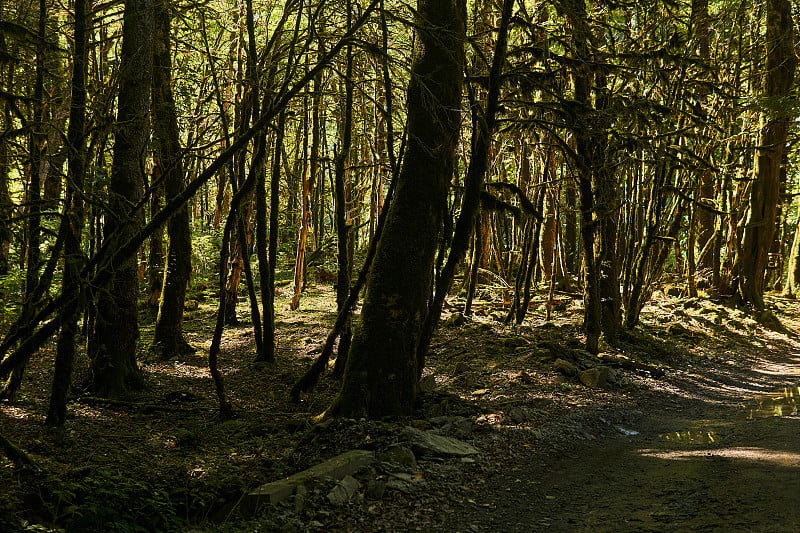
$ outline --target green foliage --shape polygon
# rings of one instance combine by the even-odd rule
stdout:
[[[192,253],[193,279],[197,281],[204,282],[214,283],[218,270],[218,266],[222,236],[221,229],[216,231],[204,232],[196,227],[193,232],[192,245]]]
[[[58,523],[63,525],[67,532],[104,532],[127,533],[157,531],[173,531],[179,529],[183,524],[176,511],[176,505],[171,498],[167,488],[155,486],[143,481],[99,469],[78,480],[66,480],[54,479],[48,498],[44,496],[44,502]]]

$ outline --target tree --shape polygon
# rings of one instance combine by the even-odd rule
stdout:
[[[104,224],[104,240],[121,246],[138,233],[143,224],[142,212],[137,208],[143,196],[144,182],[144,159],[149,133],[150,94],[152,80],[153,0],[129,0],[124,7],[117,122],[108,204]],[[142,377],[136,361],[136,349],[139,336],[138,319],[138,280],[136,255],[110,265],[112,277],[108,290],[101,290],[97,303],[97,317],[90,355],[92,360],[90,387],[101,395],[115,397],[123,396],[129,387],[138,388],[142,383]]]
[[[434,261],[445,213],[447,192],[452,173],[460,127],[461,85],[465,32],[465,4],[459,0],[418,0],[416,16],[417,39],[407,95],[408,143],[393,200],[388,211],[385,228],[378,244],[360,318],[354,332],[341,389],[329,412],[336,415],[377,417],[410,413],[416,393],[417,375],[416,350],[432,287]]]
[[[739,263],[741,274],[739,289],[741,299],[759,309],[764,309],[763,297],[769,250],[773,242],[779,196],[780,170],[787,139],[790,120],[785,108],[791,90],[794,85],[794,76],[797,59],[794,48],[794,33],[790,2],[786,0],[768,0],[767,5],[766,64],[763,91],[765,109],[761,118],[761,127],[755,164],[753,171],[754,179],[750,196],[750,212],[746,224]]]
[[[85,286],[79,275],[84,259],[81,246],[85,215],[83,193],[86,169],[86,141],[85,137],[87,46],[86,0],[76,0],[74,6],[73,65],[69,123],[67,135],[68,157],[68,178],[66,186],[67,227],[64,248],[64,269],[62,277],[62,292],[79,290],[80,297],[72,302],[61,327],[57,341],[53,381],[46,425],[54,427],[63,427],[66,417],[66,401],[69,390],[76,351],[76,336],[78,332],[78,309],[84,304]]]
[[[184,174],[176,112],[171,79],[172,65],[170,47],[170,19],[169,6],[166,0],[155,0],[154,11],[152,96],[153,126],[156,143],[154,151],[155,166],[164,181],[164,191],[168,198],[176,197],[184,187]],[[182,325],[186,290],[191,272],[191,236],[188,206],[183,205],[170,217],[167,228],[168,240],[166,266],[164,270],[154,335],[150,351],[162,359],[195,351],[184,337]]]

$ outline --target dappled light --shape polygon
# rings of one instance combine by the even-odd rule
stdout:
[[[646,449],[639,452],[642,456],[669,460],[708,459],[721,458],[745,461],[773,463],[777,465],[795,468],[800,468],[800,453],[791,452],[753,447],[722,447],[716,448],[681,450],[670,451],[650,450]]]

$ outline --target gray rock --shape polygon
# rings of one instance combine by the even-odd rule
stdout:
[[[466,440],[471,438],[474,424],[471,420],[464,418],[458,418],[453,424],[453,434],[455,438],[462,440]]]
[[[430,374],[430,375],[425,376],[419,380],[418,387],[418,392],[429,392],[433,391],[436,387],[435,375]]]
[[[347,475],[328,493],[327,498],[331,505],[337,506],[341,506],[347,503],[357,492],[361,484],[356,479],[351,476]]]
[[[240,501],[240,510],[244,516],[252,516],[265,504],[276,504],[288,498],[296,492],[303,494],[307,488],[312,488],[325,479],[331,479],[338,480],[357,472],[375,461],[375,457],[372,452],[361,450],[351,450],[289,477],[263,485],[245,494]]]
[[[553,363],[553,368],[567,376],[575,376],[578,372],[577,366],[570,362],[560,358]]]
[[[528,419],[528,413],[522,408],[518,406],[512,406],[507,412],[510,419],[516,424],[520,424]]]
[[[382,498],[384,494],[387,487],[387,482],[381,479],[373,479],[369,481],[365,490],[365,498],[372,500],[378,500]]]
[[[599,366],[579,372],[578,375],[579,380],[585,385],[591,388],[601,388],[606,385],[611,369],[605,366]]]
[[[386,484],[386,488],[398,491],[407,494],[413,492],[415,487],[410,482],[406,481],[396,478],[390,478]]]
[[[388,463],[401,466],[401,467],[414,468],[416,467],[416,459],[412,450],[405,446],[397,445],[393,445],[377,457],[378,461],[384,463]]]
[[[403,436],[407,439],[411,446],[411,448],[421,455],[444,456],[465,456],[477,454],[478,450],[472,446],[456,439],[421,431],[411,427],[407,427],[404,431]]]
[[[463,325],[466,321],[464,315],[459,312],[451,314],[445,321],[444,324],[445,327],[458,327]]]

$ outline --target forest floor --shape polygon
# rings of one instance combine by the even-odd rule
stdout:
[[[0,404],[0,434],[29,453],[38,468],[18,469],[0,456],[0,531],[417,531],[798,531],[800,524],[800,422],[795,401],[800,394],[800,311],[797,302],[768,296],[770,306],[790,332],[766,331],[743,312],[713,298],[672,297],[659,290],[642,314],[642,327],[596,359],[581,351],[581,296],[559,292],[551,320],[546,320],[545,294],[536,295],[528,318],[522,326],[504,326],[503,291],[485,290],[471,318],[458,314],[459,299],[452,298],[432,347],[417,413],[408,420],[336,420],[315,426],[314,419],[331,401],[338,385],[329,375],[297,406],[290,401],[288,391],[315,358],[335,315],[334,291],[322,284],[310,285],[297,312],[288,311],[289,287],[277,290],[277,364],[253,364],[254,344],[243,301],[239,305],[242,324],[225,329],[220,365],[236,413],[232,420],[220,420],[207,360],[216,305],[212,292],[195,289],[184,326],[197,352],[175,361],[142,363],[147,388],[117,403],[77,394],[70,405],[67,431],[58,435],[44,430],[52,363],[52,346],[31,362],[17,402]],[[383,451],[392,446],[407,449],[408,426],[472,444],[478,452],[460,457],[417,455],[402,466],[380,462],[354,475],[360,487],[334,506],[328,497],[335,483],[317,485],[307,493],[244,517],[240,503],[245,492],[351,449]],[[587,386],[571,371],[597,366],[611,369],[606,383]],[[142,342],[152,333],[152,317],[143,317]]]

